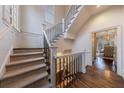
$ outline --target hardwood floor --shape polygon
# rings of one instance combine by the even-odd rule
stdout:
[[[81,73],[78,78],[79,79],[75,80],[74,84],[73,84],[69,87],[74,88],[124,88],[124,79],[116,74],[116,69],[112,61],[104,60],[101,58],[97,58],[95,62],[94,62],[92,67],[88,66],[87,69],[87,73],[83,74]]]

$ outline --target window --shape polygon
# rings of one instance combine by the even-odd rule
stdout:
[[[8,26],[11,26],[15,29],[19,31],[19,6],[15,5],[6,5],[4,6],[3,7],[3,18],[2,18],[4,23]]]
[[[15,5],[13,5],[12,8],[12,26],[17,30],[19,30],[19,18],[20,20],[19,15],[19,6]]]
[[[45,20],[46,24],[48,27],[53,25],[55,22],[55,11],[54,6],[50,5],[46,5],[45,8]]]
[[[12,19],[11,10],[11,6],[9,5],[5,5],[7,6],[3,6],[3,17],[2,18],[5,25],[9,26],[11,23]]]

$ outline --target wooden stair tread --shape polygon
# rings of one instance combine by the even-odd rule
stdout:
[[[28,72],[41,68],[46,66],[46,64],[40,64],[42,65],[29,66],[21,69],[13,70],[15,71],[10,71],[6,72],[2,78],[3,79],[4,79],[16,76],[17,75],[18,75]]]
[[[43,78],[48,76],[48,73],[46,72],[41,73],[43,74],[35,74],[25,78],[23,78],[20,80],[7,85],[6,87],[19,88],[26,87],[26,86],[31,84]]]
[[[39,54],[43,54],[43,52],[27,52],[29,53],[25,52],[27,53],[17,53],[10,55],[13,56],[23,56],[30,55]]]
[[[44,85],[40,87],[44,88],[50,88],[49,83],[49,82]]]
[[[15,48],[12,50],[37,50],[41,49],[41,50],[45,48]]]
[[[44,57],[41,57],[37,58],[33,58],[27,59],[16,61],[12,61],[5,66],[10,66],[20,64],[26,63],[34,61],[38,61],[44,59]]]

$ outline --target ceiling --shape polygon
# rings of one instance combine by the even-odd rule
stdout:
[[[79,14],[75,20],[72,24],[68,32],[73,34],[76,35],[79,30],[80,32],[80,30],[88,20],[90,18],[100,12],[110,7],[110,6],[107,5],[103,6],[105,5],[98,7],[95,6],[97,5],[85,5],[81,10]]]

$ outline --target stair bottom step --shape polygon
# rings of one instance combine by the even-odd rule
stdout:
[[[25,78],[23,78],[20,80],[16,82],[12,82],[8,84],[3,86],[3,88],[21,88],[27,86],[36,82],[43,79],[46,79],[47,82],[48,80],[47,81],[48,73],[46,72],[44,72],[40,74],[35,74]]]
[[[48,78],[44,78],[42,79],[41,79],[37,81],[36,82],[29,85],[24,88],[49,88],[49,85]]]
[[[33,71],[37,69],[43,68],[47,66],[45,64],[41,64],[41,65],[30,66],[22,69],[19,69],[6,72],[6,73],[3,77],[3,79],[11,78],[12,77],[20,75],[26,73]]]
[[[45,50],[41,48],[17,48],[12,51],[15,53],[25,53],[28,52],[26,53],[31,52],[41,52]]]

